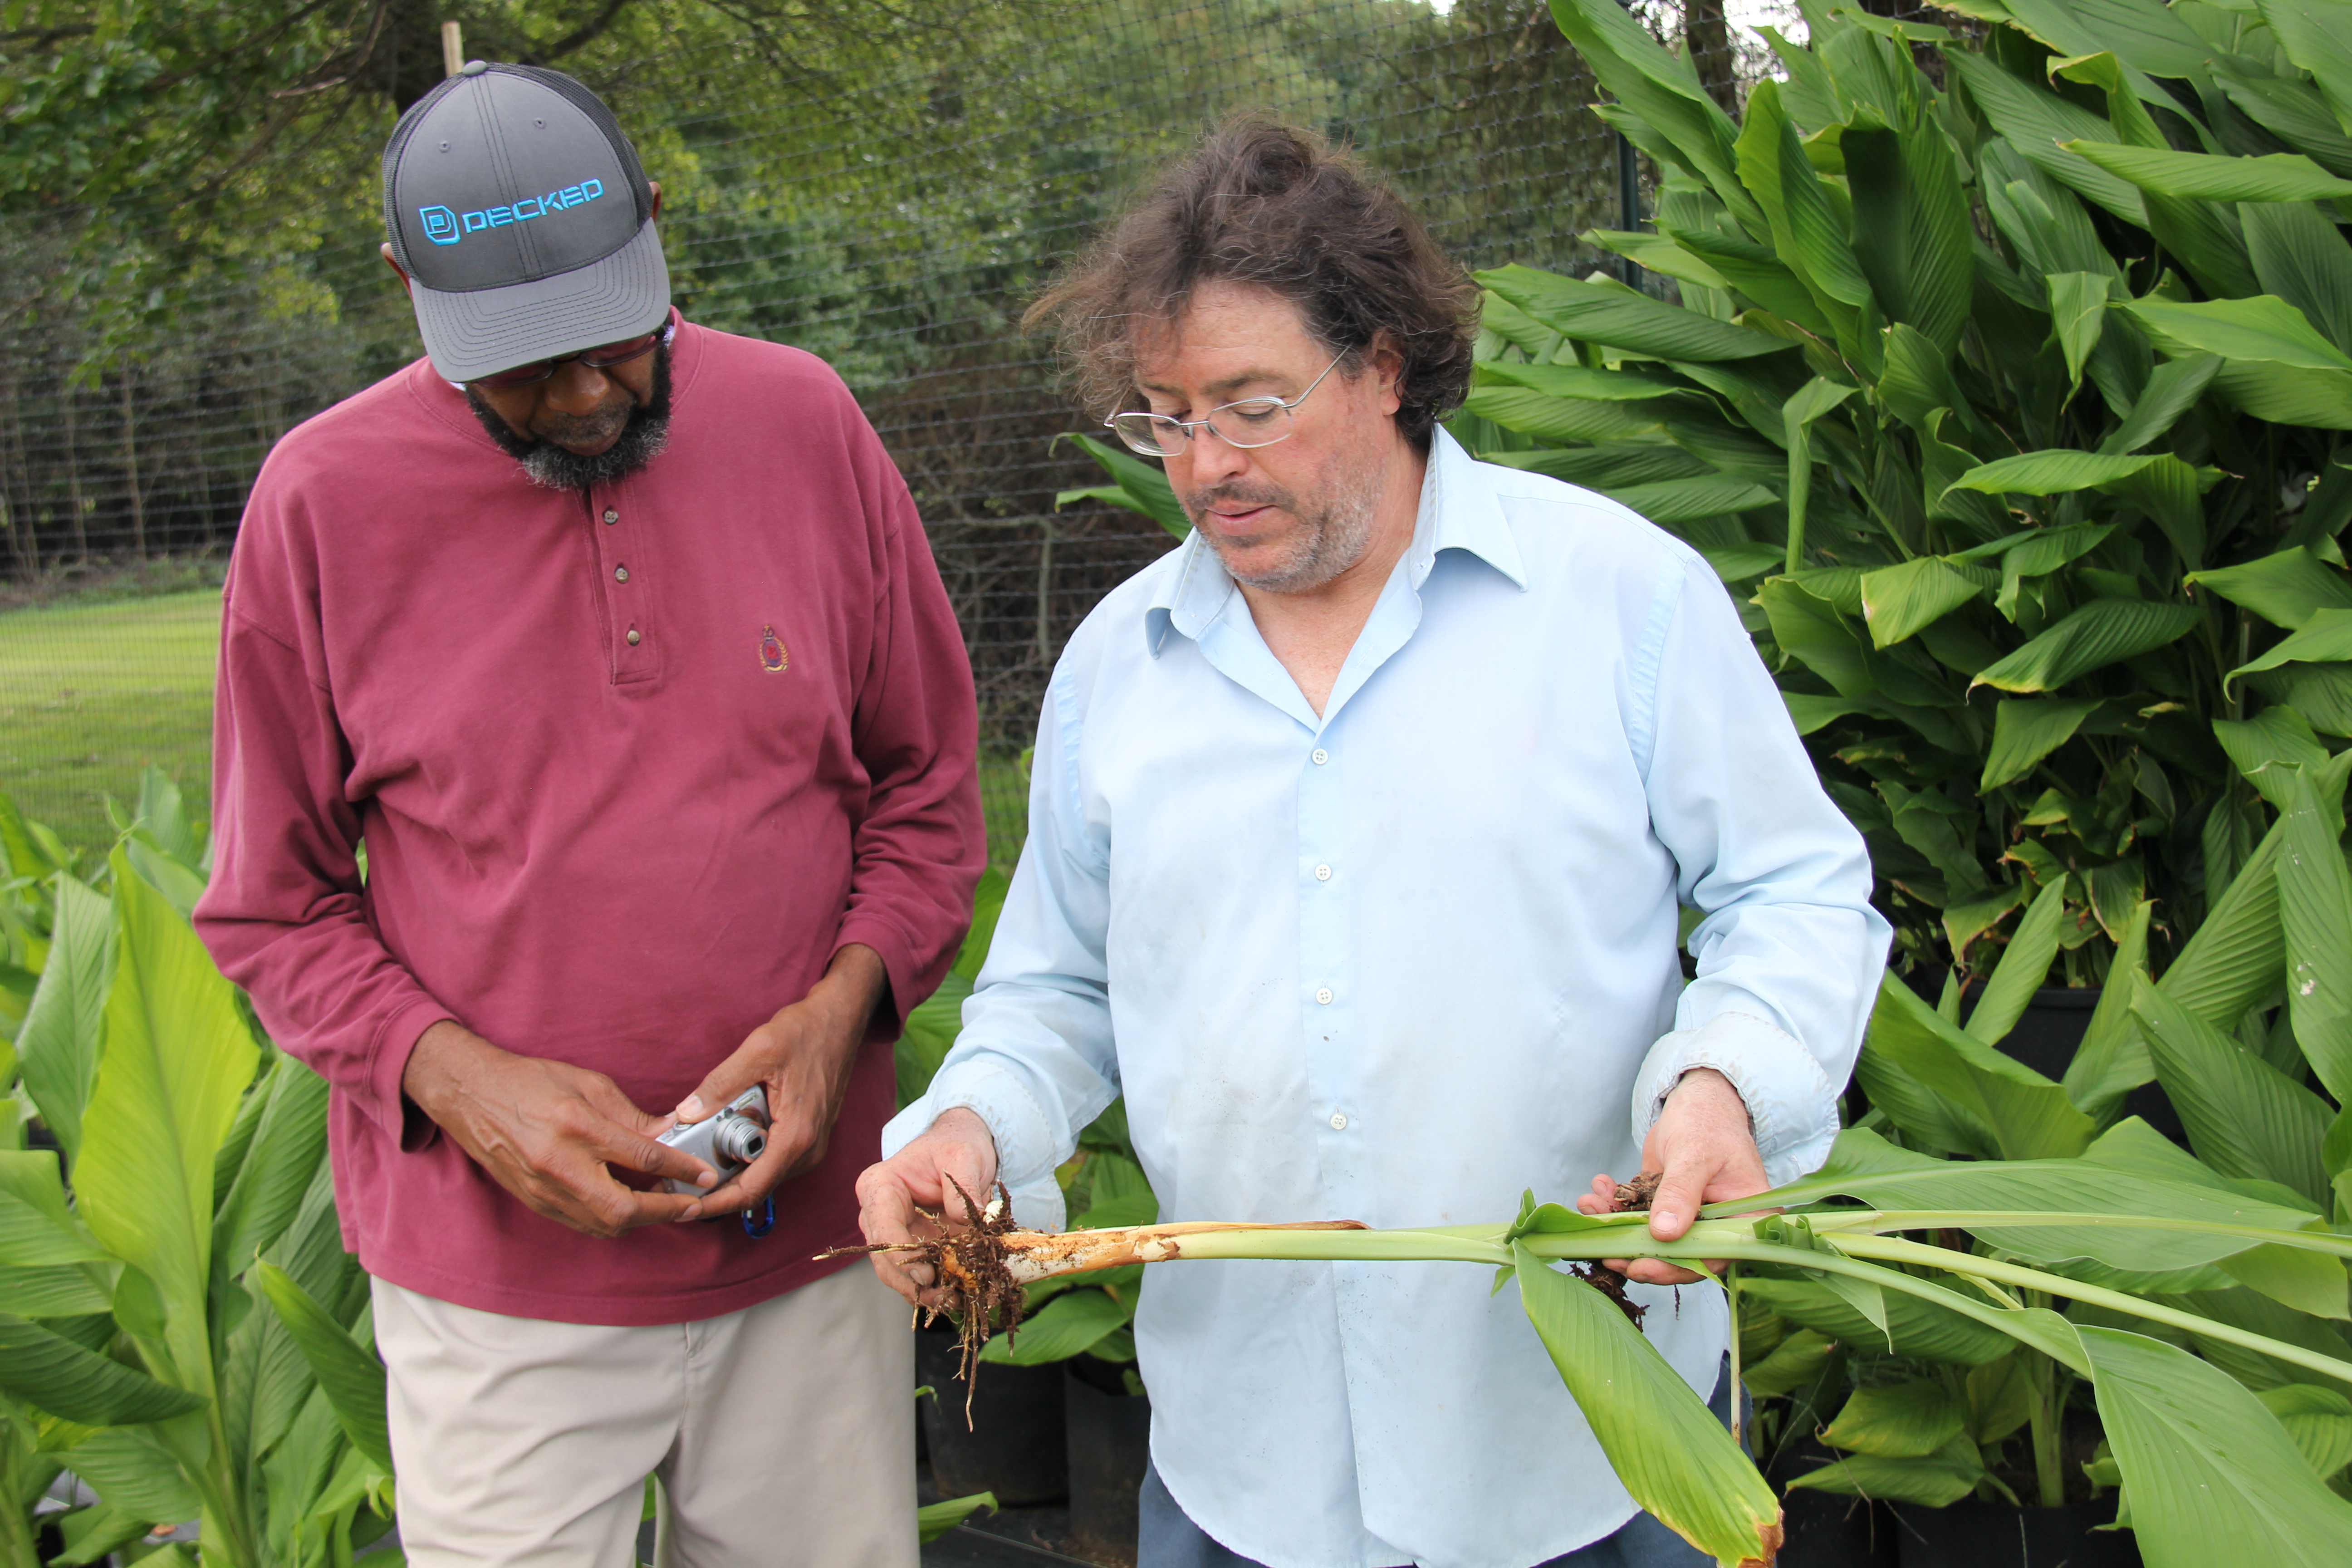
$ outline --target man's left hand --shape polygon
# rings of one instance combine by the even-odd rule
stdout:
[[[1649,1209],[1649,1229],[1654,1239],[1672,1242],[1688,1232],[1701,1205],[1734,1201],[1768,1190],[1769,1186],[1747,1109],[1737,1089],[1719,1071],[1696,1068],[1682,1075],[1643,1142],[1642,1169],[1664,1173]],[[1603,1260],[1632,1280],[1664,1286],[1694,1282],[1702,1276],[1661,1259],[1618,1259]],[[1591,1215],[1612,1212],[1618,1184],[1606,1173],[1594,1177],[1592,1192],[1578,1199],[1579,1211]],[[1708,1268],[1720,1272],[1724,1262],[1708,1259]]]
[[[869,1024],[888,986],[881,956],[866,945],[851,943],[835,954],[825,973],[803,1000],[785,1007],[751,1034],[675,1110],[677,1121],[693,1123],[714,1114],[755,1083],[765,1089],[771,1120],[765,1151],[757,1161],[700,1200],[699,1213],[709,1215],[755,1207],[782,1183],[815,1166],[824,1157]]]

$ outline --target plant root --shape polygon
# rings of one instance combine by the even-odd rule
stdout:
[[[1182,1258],[1188,1236],[1241,1231],[1364,1230],[1360,1221],[1334,1221],[1291,1224],[1183,1222],[1076,1232],[1038,1232],[1023,1229],[1013,1220],[1009,1193],[1001,1182],[984,1208],[950,1176],[948,1182],[963,1203],[966,1228],[950,1229],[943,1215],[919,1210],[936,1233],[929,1240],[833,1248],[818,1255],[818,1260],[888,1252],[908,1254],[930,1266],[939,1304],[917,1309],[925,1327],[946,1314],[958,1327],[968,1428],[971,1420],[971,1393],[982,1347],[998,1328],[1012,1341],[1022,1319],[1027,1284],[1051,1277],[1089,1270]]]
[[[1568,1269],[1610,1300],[1637,1329],[1642,1325],[1648,1308],[1633,1300],[1627,1294],[1628,1277],[1597,1260],[1588,1263],[1570,1265]],[[1639,1212],[1647,1210],[1663,1178],[1663,1172],[1645,1172],[1617,1184],[1613,1205],[1614,1212]],[[1676,1304],[1678,1316],[1679,1294],[1677,1290]]]
[[[1013,1252],[1003,1238],[1016,1231],[1008,1189],[999,1181],[993,1199],[983,1207],[950,1176],[945,1178],[963,1203],[967,1229],[949,1230],[940,1213],[918,1211],[940,1231],[936,1237],[911,1248],[883,1244],[829,1249],[820,1258],[913,1249],[928,1264],[945,1303],[919,1309],[924,1328],[947,1315],[959,1330],[960,1378],[967,1384],[965,1411],[968,1431],[972,1426],[972,1406],[981,1352],[997,1323],[1010,1342],[1014,1342],[1025,1303],[1025,1290],[1008,1263]]]

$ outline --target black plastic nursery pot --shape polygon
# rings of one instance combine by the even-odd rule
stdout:
[[[2140,1568],[2142,1558],[2132,1531],[2099,1529],[2116,1520],[2116,1497],[2111,1493],[2104,1499],[2053,1508],[2010,1506],[1968,1500],[1938,1510],[1895,1504],[1901,1568]]]
[[[1786,1484],[1796,1476],[1835,1459],[1838,1455],[1809,1438],[1790,1445],[1768,1469],[1767,1477],[1780,1493],[1785,1537],[1777,1562],[1780,1568],[1898,1568],[1897,1523],[1885,1503]]]
[[[959,1350],[953,1328],[943,1324],[917,1331],[917,1381],[935,1392],[918,1402],[934,1482],[942,1499],[992,1491],[1005,1507],[1027,1507],[1059,1502],[1070,1494],[1070,1471],[1066,1431],[1063,1370],[1059,1365],[1024,1366],[982,1363],[971,1388],[971,1423],[967,1429],[965,1412],[966,1385],[959,1377]]]
[[[1148,1396],[1126,1392],[1120,1368],[1084,1354],[1064,1363],[1071,1542],[1098,1563],[1118,1565],[1133,1564],[1137,1549],[1139,1489],[1149,1461],[1150,1412]]]

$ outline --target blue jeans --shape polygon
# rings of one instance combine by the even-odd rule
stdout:
[[[1159,1477],[1155,1466],[1148,1470],[1140,1492],[1138,1568],[1264,1568],[1215,1542],[1185,1513]],[[1534,1568],[1709,1568],[1714,1560],[1696,1549],[1652,1516],[1643,1512],[1612,1534]],[[1711,1407],[1727,1426],[1729,1419],[1728,1366],[1718,1377]]]

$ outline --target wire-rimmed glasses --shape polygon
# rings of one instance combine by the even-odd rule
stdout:
[[[1207,428],[1234,448],[1249,449],[1270,446],[1288,438],[1295,431],[1293,414],[1348,353],[1344,350],[1294,399],[1265,395],[1239,400],[1216,407],[1198,420],[1188,421],[1143,410],[1118,413],[1104,421],[1133,450],[1142,455],[1167,458],[1181,452],[1197,429]]]
[[[596,346],[551,359],[537,361],[474,379],[470,385],[495,390],[509,390],[537,384],[551,379],[559,366],[575,360],[591,368],[604,370],[638,359],[656,349],[667,328],[667,322],[651,331],[623,342]]]

